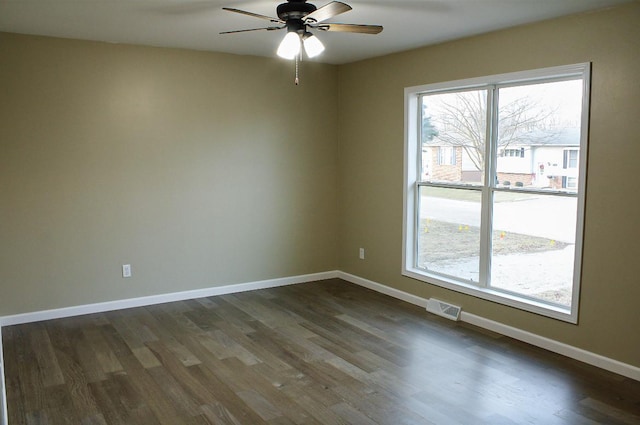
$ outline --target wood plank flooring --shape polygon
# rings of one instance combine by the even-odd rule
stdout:
[[[189,425],[204,424],[533,424],[640,424],[640,383],[471,326],[438,318],[417,307],[337,279],[332,280],[14,326],[3,328],[6,383],[10,425],[35,424],[143,424]]]

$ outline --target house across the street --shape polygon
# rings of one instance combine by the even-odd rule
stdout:
[[[498,148],[497,167],[498,184],[504,186],[533,187],[540,188],[576,190],[579,160],[580,128],[574,127],[536,133],[523,137],[518,141]],[[482,173],[471,160],[467,149],[474,149],[468,146],[447,144],[435,136],[432,140],[423,144],[423,180],[455,182],[463,181],[471,183],[481,181]]]

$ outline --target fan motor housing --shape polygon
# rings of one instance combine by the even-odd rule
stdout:
[[[277,6],[277,14],[280,19],[286,21],[290,19],[301,19],[313,12],[318,8],[315,5],[308,3],[304,0],[305,1],[290,1],[286,3],[283,3]]]

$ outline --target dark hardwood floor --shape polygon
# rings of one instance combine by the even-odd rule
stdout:
[[[170,424],[545,424],[640,424],[640,383],[468,325],[447,321],[409,304],[339,280],[312,283],[14,326],[3,328],[5,367],[10,425],[33,424]]]

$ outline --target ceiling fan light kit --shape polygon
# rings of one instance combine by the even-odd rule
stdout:
[[[308,57],[311,58],[315,57],[321,54],[325,49],[323,43],[314,35],[309,32],[305,32],[302,37],[304,45],[305,51]]]
[[[283,39],[280,44],[277,51],[277,55],[285,59],[293,59],[300,54],[301,47],[300,44],[300,38],[298,34],[293,32],[288,32]]]
[[[233,8],[222,8],[228,11],[258,18],[282,25],[278,26],[220,32],[226,34],[262,30],[270,31],[283,29],[287,28],[287,33],[281,42],[277,50],[277,55],[283,58],[296,61],[296,84],[298,84],[298,62],[301,58],[303,49],[309,59],[321,54],[325,49],[323,43],[308,30],[313,29],[325,31],[348,32],[366,34],[379,34],[384,27],[376,25],[342,24],[323,23],[327,20],[352,9],[349,5],[338,1],[333,1],[319,8],[305,0],[287,0],[287,2],[278,5],[276,11],[278,18],[271,17]]]

